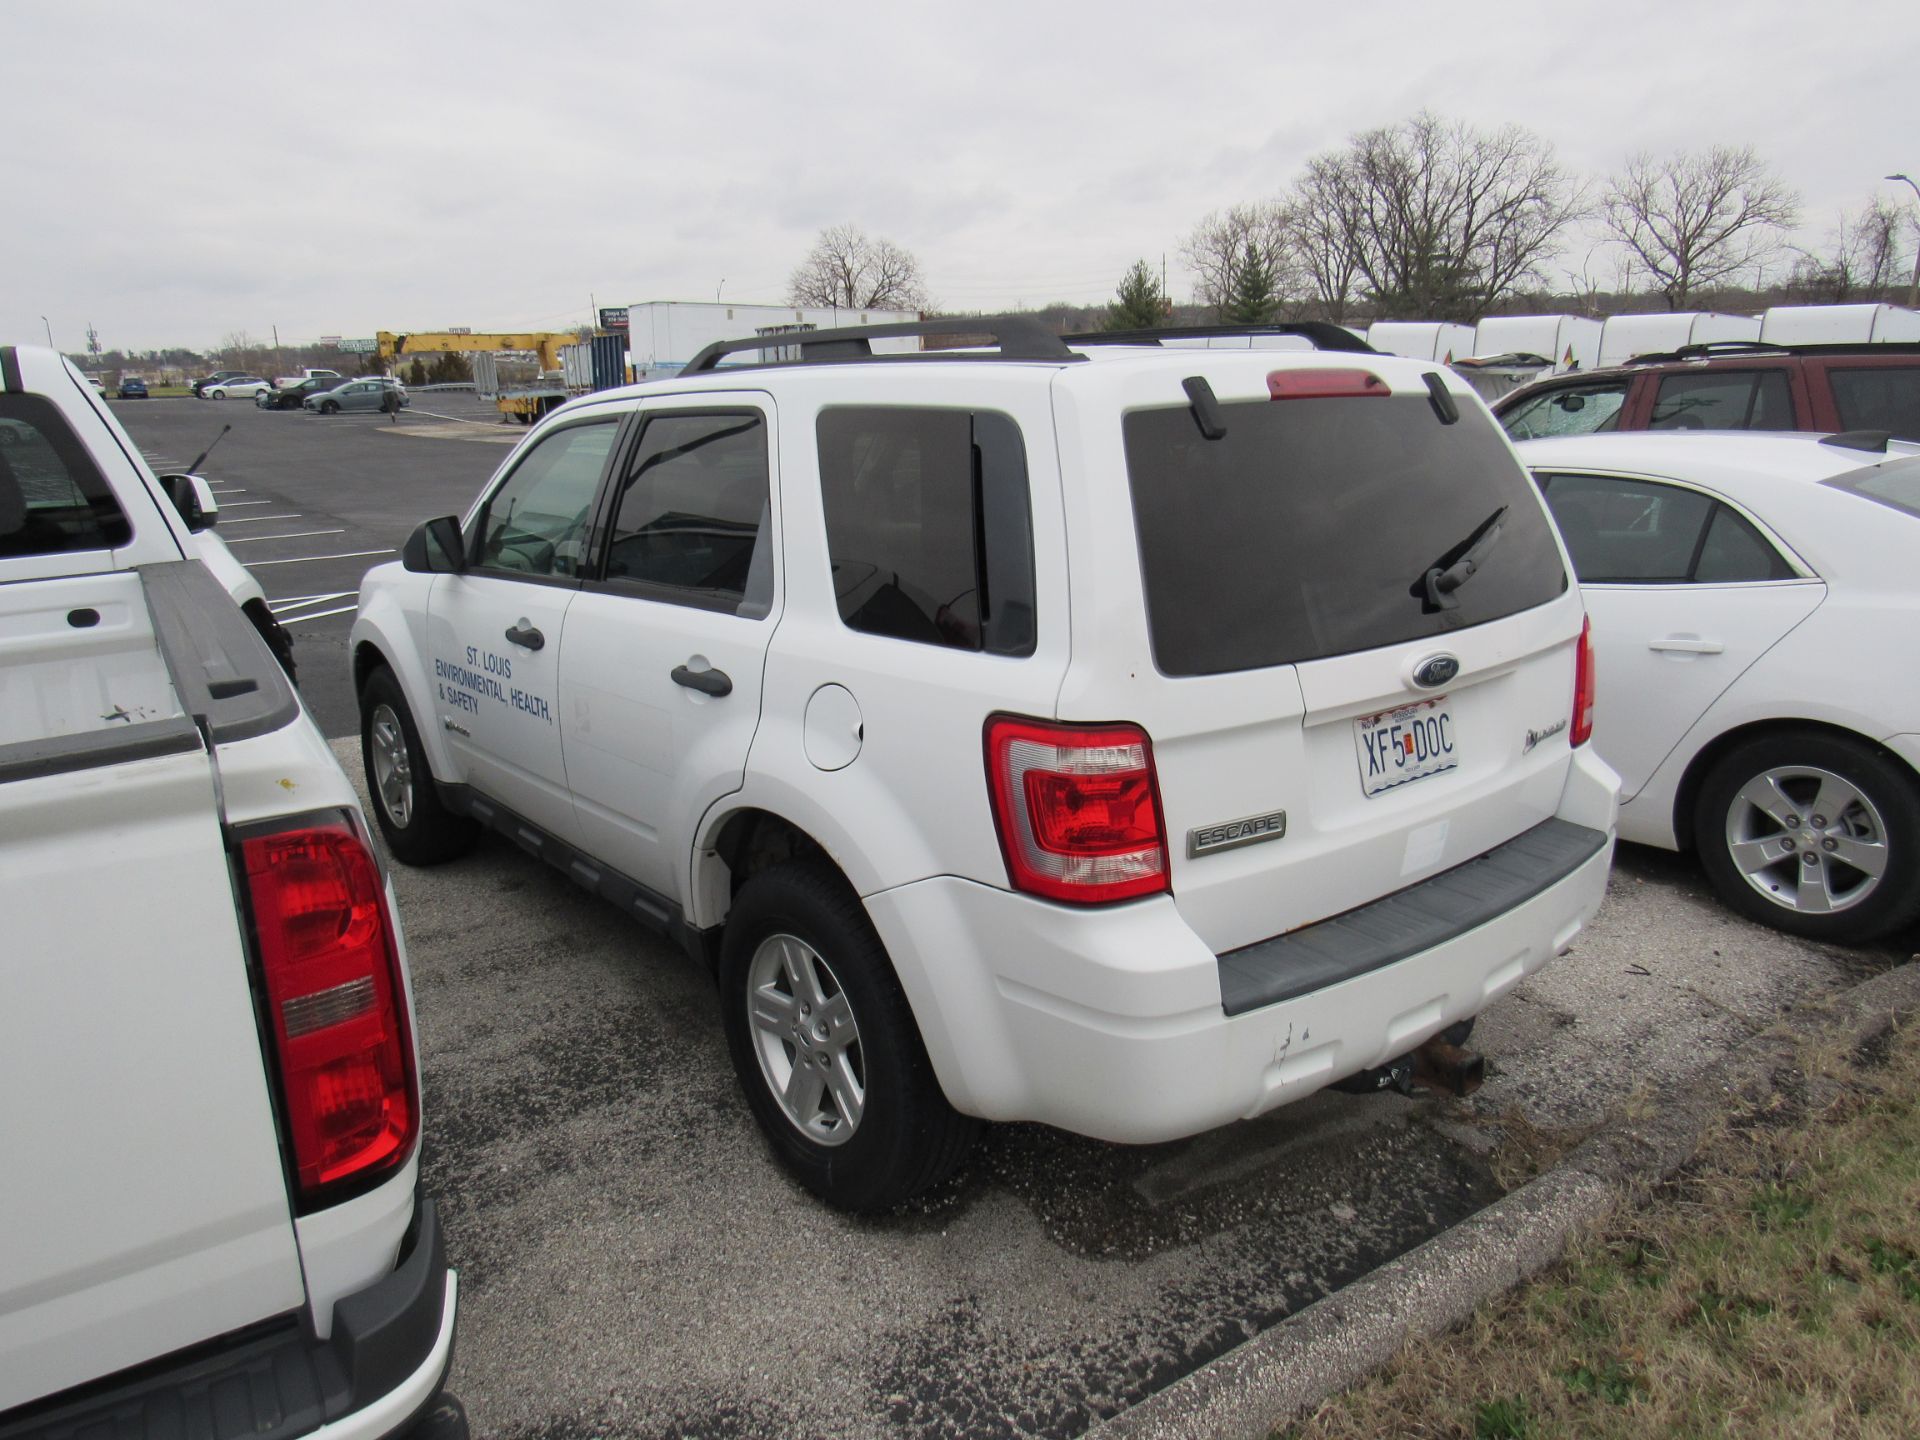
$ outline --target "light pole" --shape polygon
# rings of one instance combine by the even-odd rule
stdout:
[[[1910,287],[1909,308],[1920,308],[1920,217],[1916,218],[1916,251],[1914,271]],[[1888,180],[1896,180],[1905,182],[1914,190],[1917,200],[1920,200],[1920,185],[1903,172],[1882,177]]]
[[[49,349],[55,348],[53,338],[51,334],[50,323],[46,316],[42,315],[43,325],[46,329]]]

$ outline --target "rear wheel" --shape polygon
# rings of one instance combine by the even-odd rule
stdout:
[[[1877,938],[1920,917],[1920,786],[1897,758],[1872,745],[1836,736],[1801,730],[1763,737],[1740,745],[1717,762],[1702,785],[1695,812],[1695,838],[1705,870],[1724,902],[1751,918],[1809,938],[1854,944]]]
[[[392,853],[406,865],[429,865],[456,858],[470,850],[478,837],[478,826],[469,818],[452,813],[441,804],[416,726],[398,682],[384,665],[370,674],[360,694],[363,763],[375,818]]]
[[[936,1184],[956,1168],[978,1131],[978,1122],[954,1112],[941,1089],[889,960],[857,896],[836,873],[818,864],[790,862],[759,873],[740,891],[728,920],[720,967],[723,1020],[734,1065],[752,1111],[781,1163],[807,1188],[834,1206],[860,1213],[888,1209]]]

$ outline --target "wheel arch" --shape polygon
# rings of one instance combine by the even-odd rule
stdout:
[[[1721,759],[1737,747],[1752,740],[1792,733],[1811,733],[1831,739],[1864,745],[1893,762],[1920,786],[1920,779],[1905,758],[1871,737],[1847,726],[1809,717],[1777,717],[1752,721],[1724,732],[1702,747],[1690,760],[1676,789],[1672,815],[1678,849],[1689,852],[1696,848],[1694,813],[1704,781]]]
[[[356,707],[367,680],[376,668],[384,667],[392,673],[413,715],[414,725],[429,762],[433,779],[442,783],[460,783],[465,777],[441,731],[438,713],[432,704],[432,685],[425,669],[425,660],[407,640],[409,633],[403,623],[397,627],[403,642],[395,644],[394,628],[379,624],[380,611],[393,603],[388,597],[378,597],[371,606],[364,604],[351,632],[349,646]]]
[[[740,889],[754,874],[790,860],[803,859],[824,865],[854,889],[851,877],[835,862],[827,847],[804,826],[770,809],[752,805],[740,805],[708,815],[693,855],[688,919],[702,930],[722,926]]]

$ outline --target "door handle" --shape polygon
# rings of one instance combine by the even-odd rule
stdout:
[[[523,618],[519,623],[506,629],[504,633],[505,639],[514,644],[535,651],[542,649],[544,645],[543,633]]]
[[[1648,643],[1652,651],[1702,655],[1723,653],[1724,646],[1718,641],[1682,636],[1671,636]]]
[[[697,671],[691,670],[687,665],[678,665],[671,672],[671,678],[676,684],[700,691],[716,698],[728,695],[733,688],[730,677],[724,672],[713,668]]]

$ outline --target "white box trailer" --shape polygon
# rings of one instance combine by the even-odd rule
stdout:
[[[1762,317],[1759,338],[1769,344],[1790,345],[1920,341],[1920,311],[1890,304],[1868,304],[1771,307]]]
[[[850,326],[915,322],[921,318],[919,311],[888,309],[850,309],[701,302],[652,301],[628,306],[629,361],[636,381],[676,373],[708,344],[762,334],[770,340],[765,359],[775,358],[781,344],[780,336]],[[905,352],[922,349],[919,337],[900,337],[873,342],[876,353]],[[752,364],[761,356],[751,351],[728,357],[723,363]]]
[[[1380,321],[1369,326],[1365,339],[1376,350],[1399,356],[1450,364],[1456,359],[1474,355],[1475,331],[1473,326],[1447,322]]]
[[[1602,326],[1600,321],[1578,316],[1552,315],[1489,317],[1478,322],[1472,356],[1481,358],[1509,354],[1536,354],[1552,361],[1555,373],[1593,368],[1598,362]]]
[[[1612,316],[1604,322],[1597,363],[1601,366],[1619,365],[1638,355],[1673,352],[1685,345],[1732,341],[1757,341],[1762,337],[1760,317],[1713,312],[1672,312]]]

